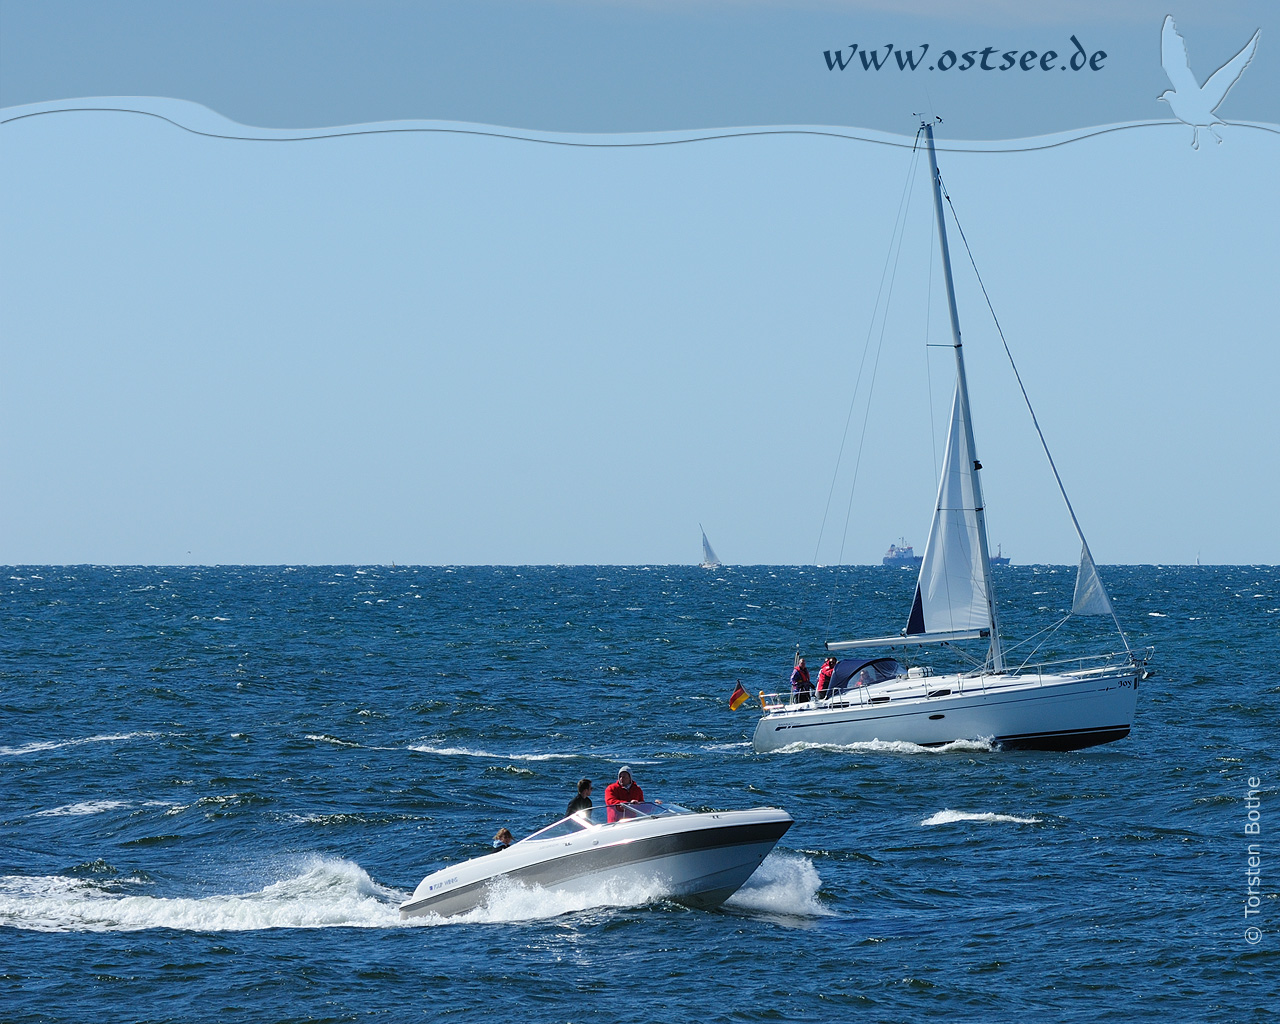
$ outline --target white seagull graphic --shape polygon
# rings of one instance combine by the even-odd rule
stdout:
[[[1156,98],[1168,103],[1173,114],[1184,123],[1193,127],[1193,149],[1199,149],[1198,135],[1201,128],[1207,129],[1220,144],[1222,140],[1212,127],[1225,124],[1214,113],[1253,57],[1260,34],[1259,28],[1241,51],[1219,69],[1201,86],[1190,69],[1185,42],[1176,29],[1172,15],[1166,15],[1161,34],[1161,58],[1163,67],[1174,89],[1166,91]]]

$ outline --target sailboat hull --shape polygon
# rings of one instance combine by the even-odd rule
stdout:
[[[893,680],[848,692],[829,702],[820,701],[772,708],[758,722],[753,739],[753,747],[762,753],[796,744],[839,746],[872,742],[903,742],[933,747],[961,740],[991,741],[1005,749],[1074,750],[1123,739],[1132,727],[1141,667],[1128,666],[1055,674],[1027,673],[1013,675],[945,676]]]

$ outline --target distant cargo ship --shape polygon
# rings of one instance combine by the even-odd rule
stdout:
[[[922,563],[922,556],[915,556],[912,546],[891,544],[886,554],[882,560],[883,565],[893,567],[919,568]],[[1010,565],[1010,557],[1002,555],[1002,547],[998,546],[997,554],[990,557],[990,564],[995,565]]]
[[[915,556],[912,546],[891,544],[886,554],[882,560],[882,565],[901,568],[920,568],[923,556]]]

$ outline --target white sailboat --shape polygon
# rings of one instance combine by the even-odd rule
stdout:
[[[701,536],[703,552],[703,559],[700,563],[700,567],[710,569],[719,568],[722,564],[716,555],[709,542],[704,530],[700,525]]]
[[[1133,654],[1121,630],[1124,652],[1048,664],[1010,666],[1000,635],[980,480],[981,464],[976,455],[964,362],[931,122],[922,125],[929,156],[935,209],[956,362],[956,383],[936,506],[906,628],[897,636],[826,643],[831,653],[860,652],[839,662],[823,695],[760,694],[764,713],[754,732],[754,749],[765,752],[796,743],[845,744],[878,741],[939,745],[962,739],[991,739],[1004,748],[1071,750],[1121,739],[1131,731],[1139,682],[1145,675],[1146,660]],[[905,669],[893,655],[893,649],[922,644],[948,644],[966,640],[987,640],[986,659],[977,670],[939,675],[923,665]],[[1082,547],[1072,609],[1073,615],[1115,615],[1068,499],[1067,506]],[[878,656],[859,653],[879,648]]]

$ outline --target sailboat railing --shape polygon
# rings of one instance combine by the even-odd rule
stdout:
[[[759,696],[763,711],[768,715],[872,705],[906,699],[938,699],[976,691],[985,694],[1016,686],[1024,688],[1031,679],[1042,687],[1046,676],[1078,675],[1082,677],[1112,673],[1127,675],[1135,671],[1142,672],[1155,649],[1149,647],[1141,659],[1130,651],[1109,652],[1104,654],[1068,657],[1024,666],[1016,671],[994,672],[987,669],[966,673],[901,676],[853,687],[831,697],[809,698],[798,702],[790,691],[761,692]]]

